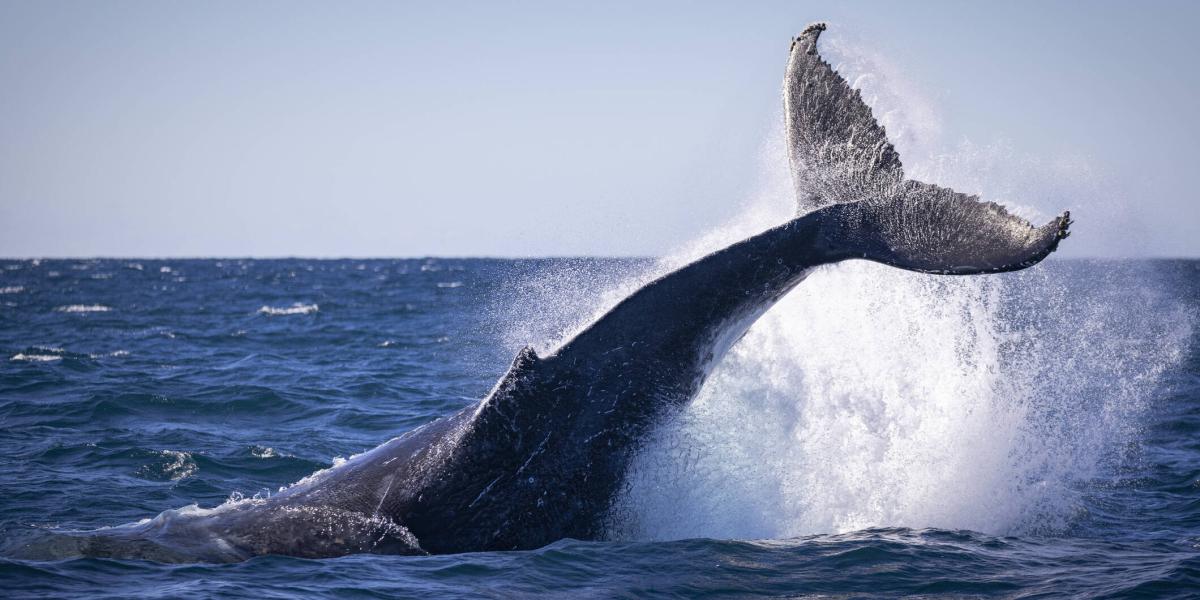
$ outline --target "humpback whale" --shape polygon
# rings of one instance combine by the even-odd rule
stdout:
[[[693,400],[713,366],[761,315],[819,266],[860,258],[923,273],[957,275],[1006,272],[1026,268],[1044,259],[1068,234],[1068,212],[1037,228],[996,204],[940,186],[906,179],[899,156],[859,94],[821,56],[816,45],[825,25],[813,24],[792,41],[784,84],[787,149],[799,210],[788,222],[698,259],[643,286],[552,353],[542,357],[526,346],[487,396],[455,414],[427,424],[331,468],[316,473],[267,498],[246,499],[210,509],[171,509],[150,520],[97,531],[56,534],[53,544],[66,553],[176,561],[236,561],[263,554],[327,557],[363,552],[409,554],[534,549],[563,538],[602,539],[606,514],[649,430]]]

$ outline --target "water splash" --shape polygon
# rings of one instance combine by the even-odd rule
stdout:
[[[1108,468],[1126,442],[1133,440],[1159,373],[1178,358],[1189,334],[1186,317],[1172,309],[1168,297],[1149,298],[1150,308],[1130,315],[1120,294],[1062,287],[1050,269],[1015,276],[938,280],[861,262],[820,271],[755,325],[718,368],[694,404],[676,421],[664,426],[638,459],[619,510],[628,520],[620,534],[653,539],[693,537],[774,538],[886,526],[968,529],[991,533],[1060,532],[1075,524],[1088,481]]]
[[[1190,334],[1189,318],[1170,297],[1132,289],[1144,276],[1094,283],[1071,277],[1070,264],[1052,264],[1019,274],[965,278],[935,278],[854,261],[822,269],[762,318],[730,352],[691,407],[674,421],[663,425],[635,462],[626,491],[614,509],[613,537],[661,539],[693,537],[774,538],[887,526],[968,529],[992,533],[1059,533],[1085,521],[1087,482],[1111,469],[1127,443],[1133,441],[1160,373],[1179,358]],[[1094,199],[1086,165],[1019,158],[1009,148],[960,145],[957,152],[942,152],[935,142],[940,128],[928,104],[891,67],[834,40],[835,62],[863,91],[892,135],[911,175],[1010,203],[1019,214],[1036,218],[1060,208],[1064,198]],[[738,220],[718,228],[659,262],[663,272],[787,219],[793,209],[780,130],[767,141],[764,157],[779,166],[765,169],[765,183]],[[1055,181],[1053,199],[1009,182],[1019,172],[1025,181]]]

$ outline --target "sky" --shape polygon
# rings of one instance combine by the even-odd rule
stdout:
[[[769,149],[779,130],[782,76],[791,37],[812,21],[829,21],[825,42],[883,67],[896,94],[876,112],[893,121],[919,118],[917,134],[894,140],[908,170],[986,197],[1025,206],[1044,218],[1069,207],[1077,223],[1063,256],[1200,256],[1200,210],[1193,175],[1197,168],[1200,3],[1186,2],[336,2],[84,2],[0,0],[0,256],[259,257],[659,255],[736,216],[760,192],[782,155]]]

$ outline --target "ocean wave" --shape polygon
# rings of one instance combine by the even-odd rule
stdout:
[[[42,354],[34,354],[18,353],[10,358],[11,361],[40,362],[49,362],[61,360],[62,356],[58,355]]]
[[[137,470],[137,475],[148,479],[177,481],[192,476],[199,468],[190,452],[170,450],[162,450],[154,453],[159,459],[153,463],[144,465]]]
[[[454,281],[450,282],[441,282],[437,283],[437,288],[457,288],[463,286],[463,282],[459,281]]]
[[[51,362],[63,359],[67,353],[63,348],[54,346],[47,346],[35,345],[27,347],[24,351],[11,357],[10,361],[37,362]]]
[[[23,292],[25,290],[24,286],[7,286],[5,287],[0,287],[0,294],[14,294]]]
[[[263,459],[280,457],[281,455],[273,448],[254,445],[251,449],[250,452],[252,456]]]
[[[110,307],[98,304],[87,305],[79,304],[74,305],[66,305],[55,308],[56,312],[75,313],[109,312],[113,309]]]
[[[298,302],[288,307],[272,307],[264,305],[258,311],[259,314],[264,314],[270,316],[309,314],[315,313],[319,311],[319,304],[303,304]]]

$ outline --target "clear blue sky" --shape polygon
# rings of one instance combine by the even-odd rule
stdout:
[[[199,256],[654,255],[665,251],[732,217],[759,185],[762,149],[779,116],[780,83],[790,37],[811,21],[828,20],[835,35],[888,59],[938,119],[938,151],[953,153],[966,140],[1001,164],[990,175],[1047,213],[1069,206],[1079,221],[1066,255],[1200,256],[1200,210],[1196,191],[1200,38],[1200,3],[1188,2],[807,2],[713,3],[81,2],[0,0],[0,256]],[[1060,182],[1052,164],[1069,164]],[[904,156],[909,166],[930,157]]]

